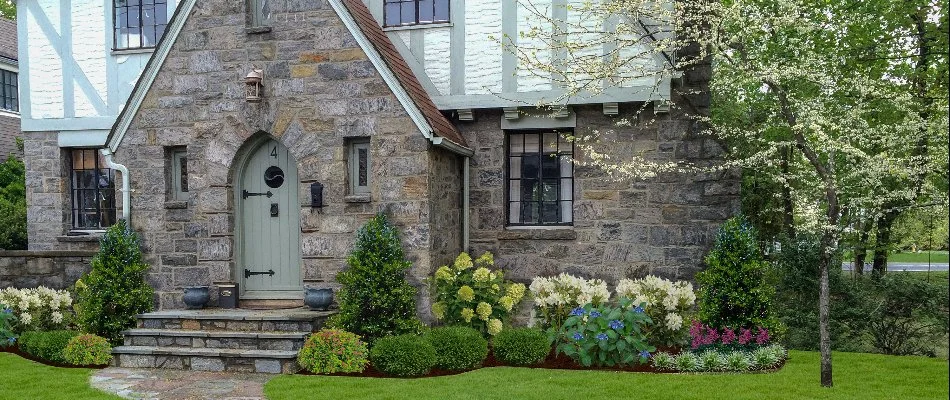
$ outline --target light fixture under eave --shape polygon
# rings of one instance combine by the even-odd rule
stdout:
[[[248,73],[244,80],[245,86],[245,97],[247,102],[252,103],[260,103],[262,100],[263,74],[263,70],[259,69],[254,69],[249,73]]]

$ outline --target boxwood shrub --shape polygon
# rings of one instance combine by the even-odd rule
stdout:
[[[454,371],[472,369],[480,366],[488,354],[488,343],[478,330],[470,327],[456,326],[435,328],[427,332],[424,337],[434,348],[436,356],[435,368]]]
[[[74,337],[80,335],[78,331],[58,330],[56,331],[33,331],[23,332],[19,339],[19,348],[24,352],[38,358],[58,363],[66,363],[63,352],[70,340]]]
[[[384,337],[376,341],[370,352],[370,362],[378,370],[386,374],[401,377],[410,377],[426,375],[436,363],[436,356],[434,347],[422,337],[411,334]]]
[[[101,365],[108,364],[112,357],[112,348],[110,344],[106,339],[96,335],[90,334],[83,334],[70,339],[63,351],[64,360],[69,364],[82,366],[91,365]]]
[[[525,366],[537,364],[543,362],[551,351],[552,347],[545,333],[539,329],[523,327],[504,330],[494,337],[493,342],[493,349],[495,358],[499,361],[507,365],[520,366]]]

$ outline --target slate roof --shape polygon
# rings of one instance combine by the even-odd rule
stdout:
[[[4,18],[0,18],[0,57],[1,57],[13,60],[18,60],[17,51],[17,26],[15,21],[9,20]]]
[[[411,70],[408,65],[363,2],[359,0],[342,0],[344,4],[363,33],[372,44],[394,74],[433,129],[435,134],[459,145],[468,147],[465,139],[454,125],[441,113]]]

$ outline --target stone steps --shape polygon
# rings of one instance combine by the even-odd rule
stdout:
[[[122,332],[125,336],[124,345],[129,346],[152,346],[165,347],[170,346],[181,347],[225,349],[266,350],[299,350],[306,338],[312,332],[276,332],[214,331],[136,328]]]
[[[223,372],[251,372],[276,374],[283,373],[287,374],[296,372],[299,368],[296,363],[297,351],[228,349],[193,348],[189,347],[127,346],[118,346],[113,349],[114,358],[113,363],[117,366],[128,368],[148,368],[181,369],[200,371]]]
[[[299,369],[296,363],[296,355],[309,334],[320,329],[332,312],[318,312],[298,308],[285,310],[208,309],[200,310],[167,310],[137,315],[137,327],[124,331],[124,345],[113,348],[113,365],[118,367],[179,369],[223,372],[293,373]]]

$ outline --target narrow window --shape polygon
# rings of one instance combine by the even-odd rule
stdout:
[[[188,201],[188,174],[187,153],[185,149],[176,149],[171,151],[171,194],[170,198],[180,201]]]
[[[507,136],[508,225],[570,225],[573,221],[573,143],[566,139],[564,132],[546,131],[511,132]]]
[[[249,17],[250,21],[250,27],[254,28],[269,27],[271,22],[270,20],[271,16],[271,0],[248,0]]]
[[[449,22],[449,0],[384,0],[384,20],[387,27]]]
[[[17,73],[9,70],[0,70],[0,109],[15,112],[19,112],[18,103],[18,90]]]
[[[114,174],[112,170],[104,167],[104,163],[97,149],[73,149],[69,151],[70,165],[70,182],[72,198],[72,225],[74,229],[103,229],[112,225],[116,220],[116,207]]]
[[[350,187],[351,194],[366,194],[370,193],[370,185],[371,161],[369,147],[370,143],[368,139],[361,139],[350,142],[348,160]]]
[[[114,48],[119,49],[154,48],[162,36],[168,21],[168,11],[167,0],[113,0],[114,12],[113,18],[114,38]]]

